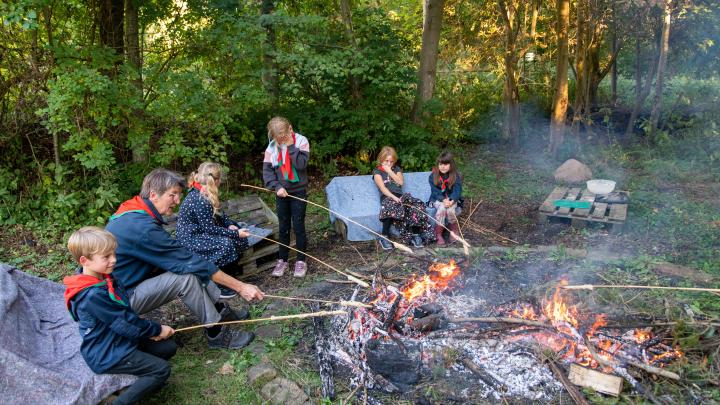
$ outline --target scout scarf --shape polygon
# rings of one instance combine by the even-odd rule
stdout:
[[[64,294],[66,307],[70,312],[71,306],[70,301],[78,294],[84,290],[91,287],[98,287],[107,285],[108,293],[111,300],[124,306],[128,306],[115,291],[112,278],[108,274],[104,275],[104,280],[100,281],[97,277],[81,274],[77,275],[65,277],[63,281],[66,287]]]
[[[275,168],[279,167],[284,180],[293,183],[298,182],[300,179],[290,157],[289,152],[287,147],[281,147],[273,138],[270,142],[266,151],[266,156],[269,156],[271,165]],[[294,146],[300,150],[303,151],[309,152],[309,144],[306,138],[302,135],[297,133],[292,134]]]
[[[111,221],[129,212],[144,212],[150,215],[157,220],[162,221],[161,219],[157,217],[144,200],[139,196],[135,196],[135,197],[122,203],[119,207],[117,211],[112,215],[110,219]]]

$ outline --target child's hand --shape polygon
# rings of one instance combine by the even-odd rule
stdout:
[[[156,341],[164,340],[168,338],[174,334],[175,330],[169,326],[167,325],[161,325],[161,331],[159,335],[151,338],[151,340]]]
[[[238,229],[238,234],[240,238],[247,238],[250,236],[250,232],[245,228],[241,228],[243,229]]]
[[[283,188],[279,188],[276,193],[278,196],[283,198],[288,196],[288,195],[287,191]]]
[[[227,227],[229,228],[227,229],[232,230],[238,230],[239,228],[235,225],[231,225]]]
[[[382,163],[382,166],[383,170],[387,173],[391,173],[392,171],[392,165],[386,163]]]

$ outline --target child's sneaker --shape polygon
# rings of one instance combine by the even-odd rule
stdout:
[[[413,234],[412,237],[412,243],[414,248],[424,248],[421,236],[418,234]]]
[[[306,262],[302,261],[298,261],[295,263],[294,270],[294,277],[301,278],[305,276],[307,271],[307,266]]]
[[[378,240],[381,246],[384,250],[392,250],[394,249],[394,245],[388,240],[384,238],[380,237]]]
[[[271,276],[279,277],[283,276],[285,271],[289,268],[289,266],[288,262],[281,259],[279,259],[271,274],[273,275]]]

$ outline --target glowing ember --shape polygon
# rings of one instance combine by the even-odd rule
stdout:
[[[646,341],[652,337],[652,334],[649,329],[635,329],[633,333],[634,340],[638,343],[642,343]]]

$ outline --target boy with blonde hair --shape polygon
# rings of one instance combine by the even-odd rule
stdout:
[[[115,237],[109,232],[101,228],[88,226],[73,233],[68,240],[68,249],[81,267],[76,275],[64,278],[66,289],[64,296],[67,308],[78,325],[82,339],[81,354],[90,368],[97,374],[132,374],[140,378],[113,401],[114,405],[135,403],[164,385],[170,374],[170,366],[167,361],[175,354],[177,347],[172,340],[165,340],[175,332],[171,327],[140,318],[130,307],[124,290],[116,284],[111,276],[116,260],[115,251],[117,244]]]

